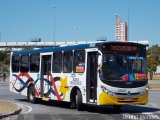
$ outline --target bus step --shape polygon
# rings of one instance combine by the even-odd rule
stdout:
[[[49,101],[51,99],[47,97],[43,97],[42,100],[45,101]]]

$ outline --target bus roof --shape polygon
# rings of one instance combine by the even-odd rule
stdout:
[[[23,55],[27,54],[31,54],[42,53],[46,52],[61,51],[67,51],[77,49],[81,49],[90,48],[96,45],[90,44],[81,44],[79,45],[65,46],[59,46],[53,47],[43,48],[31,50],[24,50],[18,51],[14,51],[12,55],[16,55],[23,54]]]
[[[137,44],[142,45],[144,44],[141,44],[133,42],[126,42],[110,41],[105,41],[107,42],[101,41],[103,42],[98,42],[85,44],[69,45],[70,46],[65,45],[67,46],[59,46],[53,47],[43,48],[31,50],[27,50],[15,51],[11,54],[14,55],[24,54],[22,55],[29,54],[43,53],[46,52],[61,51],[67,51],[71,50],[80,49],[93,48],[97,46],[98,47],[99,47],[105,44],[133,44],[131,45]]]

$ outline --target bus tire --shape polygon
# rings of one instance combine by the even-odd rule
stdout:
[[[83,109],[82,96],[81,92],[78,90],[77,89],[76,102],[76,107],[78,111],[81,111]]]
[[[28,90],[28,94],[27,95],[29,102],[33,103],[37,103],[36,102],[35,89],[33,85],[29,87]]]

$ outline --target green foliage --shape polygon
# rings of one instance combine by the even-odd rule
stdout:
[[[160,46],[156,45],[154,45],[147,50],[147,55],[152,56],[153,61],[157,63],[159,66],[160,64],[160,58],[159,60],[160,56]]]
[[[9,69],[10,57],[10,53],[9,55],[10,51],[6,50],[4,51],[0,51],[0,73],[5,72],[7,72]]]
[[[160,65],[160,46],[156,45],[154,45],[148,49],[147,52],[147,65],[148,71],[150,74],[150,79],[154,78],[153,77],[153,73],[155,73],[157,69],[157,66]]]
[[[0,51],[0,64],[9,64],[10,60],[10,56],[8,52],[9,51]]]

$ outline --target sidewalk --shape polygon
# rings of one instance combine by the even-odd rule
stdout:
[[[5,117],[11,116],[12,115],[17,114],[21,112],[21,109],[20,105],[19,105],[15,103],[4,100],[0,100],[0,119],[1,119]]]
[[[9,85],[9,81],[4,81],[6,82],[0,82],[0,86],[7,85]]]
[[[148,80],[148,84],[149,90],[155,90],[160,91],[160,80]]]

